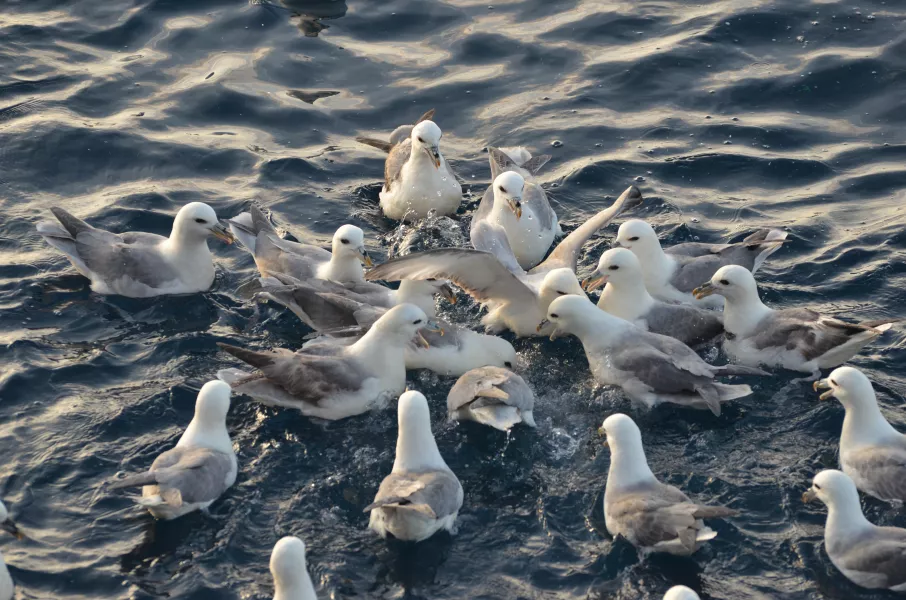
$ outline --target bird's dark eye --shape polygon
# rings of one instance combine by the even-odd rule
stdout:
[[[629,238],[629,241],[638,241],[639,239],[638,235],[633,237]]]
[[[207,222],[205,219],[201,218],[197,218],[196,217],[195,222],[201,224],[206,224]]]
[[[814,484],[815,489],[820,490],[821,488],[821,486],[817,484]]]
[[[554,318],[559,318],[559,315],[555,313],[553,313],[549,315],[551,316],[549,317]]]
[[[421,137],[419,137],[417,138],[420,143],[424,143],[424,139]]]
[[[831,379],[830,382],[830,384],[836,386],[838,385],[837,382]]]
[[[608,268],[612,271],[619,270],[620,267],[617,265],[613,265]]]
[[[558,289],[557,293],[562,296],[568,295],[567,294],[566,292],[560,291]]]
[[[413,322],[414,325],[418,325],[422,323],[422,321],[423,320],[419,319]]]
[[[730,285],[729,281],[725,279],[720,280],[720,282],[722,285],[726,286]]]
[[[512,363],[509,361],[505,361],[504,364],[504,366],[508,368],[512,368]]]
[[[427,281],[431,282],[435,282],[436,280],[436,278],[428,278]]]
[[[349,244],[349,240],[347,239],[340,239],[341,243],[345,244]]]
[[[498,187],[499,191],[503,192],[501,193],[506,193],[506,189],[504,187],[500,186]]]

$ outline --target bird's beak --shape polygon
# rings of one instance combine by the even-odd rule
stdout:
[[[507,198],[507,202],[510,208],[518,219],[520,219],[522,215],[522,209],[521,200],[522,200],[521,196],[514,196],[516,197]]]
[[[708,282],[694,289],[692,293],[694,297],[698,300],[700,300],[715,293],[717,291],[711,282]]]
[[[613,242],[613,247],[617,247],[630,248],[630,245],[626,244],[624,244],[621,240],[617,239]]]
[[[561,335],[559,328],[555,327],[549,336],[549,341],[553,341]]]
[[[435,333],[439,333],[442,337],[444,334],[444,329],[434,321],[428,320],[426,326],[421,329]]]
[[[608,447],[609,447],[608,440],[606,436],[606,431],[603,425],[597,429],[598,435],[604,437],[603,444],[603,446]]]
[[[539,333],[548,325],[551,324],[549,320],[545,318],[539,324],[536,328],[536,332]]]
[[[448,284],[444,284],[440,287],[439,291],[443,298],[444,298],[449,302],[453,304],[457,304],[457,298],[455,292],[452,287]]]
[[[803,492],[802,499],[803,503],[808,503],[817,499],[817,494],[813,488],[811,488],[804,493]]]
[[[356,249],[357,255],[361,261],[365,266],[370,268],[374,264],[370,256],[367,251],[364,247],[360,247]]]
[[[430,348],[430,344],[422,334],[420,331],[416,333],[416,341],[417,341],[419,345],[426,349]]]
[[[24,538],[24,534],[20,531],[13,521],[8,519],[0,524],[0,529],[14,536],[16,539],[21,540]]]
[[[609,275],[600,275],[596,272],[591,275],[593,276],[586,279],[582,282],[582,287],[586,292],[590,292],[596,289],[605,285],[608,281]],[[599,275],[596,278],[595,275]]]
[[[214,236],[228,244],[232,244],[235,240],[234,236],[228,228],[222,223],[218,222],[211,230],[211,232]]]
[[[424,148],[433,162],[436,168],[439,168],[441,164],[441,159],[440,152],[438,146],[432,146]]]
[[[819,395],[819,400],[826,400],[834,396],[834,391],[829,383],[828,379],[821,379],[813,383],[813,388],[816,393],[821,389],[828,390]]]

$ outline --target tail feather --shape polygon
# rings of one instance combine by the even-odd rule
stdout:
[[[73,239],[81,232],[94,230],[93,227],[61,208],[57,207],[51,207],[50,209],[53,214],[63,226]]]
[[[708,527],[704,527],[697,531],[695,540],[698,544],[698,542],[705,542],[713,539],[717,536],[717,532],[712,529]]]
[[[369,512],[377,508],[391,508],[399,510],[416,512],[430,518],[436,519],[437,515],[429,505],[421,503],[411,503],[407,498],[395,497],[392,497],[376,501],[365,508],[362,512]]]
[[[268,218],[259,207],[254,204],[250,206],[250,213],[252,221],[252,226],[253,230],[256,235],[262,231],[275,234],[278,234],[275,228]]]
[[[49,237],[57,239],[72,241],[73,240],[73,236],[57,222],[57,223],[49,221],[41,221],[36,226],[38,233],[45,237]]]
[[[389,142],[384,141],[373,138],[363,137],[356,137],[356,141],[363,144],[367,145],[388,153],[392,150],[393,144]]]
[[[712,384],[707,384],[695,388],[695,390],[715,416],[720,416],[721,412],[720,402],[721,398],[720,392],[716,386]]]
[[[728,364],[718,368],[721,375],[755,376],[769,376],[770,373],[758,368],[732,364]]]
[[[713,384],[718,391],[721,402],[724,402],[748,396],[752,394],[752,388],[748,385],[742,384],[734,385],[718,383]]]
[[[862,322],[859,325],[877,330],[883,332],[888,330],[895,324],[902,322],[902,319],[888,319],[882,319]]]
[[[260,369],[273,365],[274,358],[271,354],[261,353],[219,342],[216,344],[224,351],[248,364]]]
[[[696,505],[696,509],[693,515],[696,518],[702,519],[709,518],[718,518],[738,516],[740,514],[737,510],[722,506]]]
[[[787,239],[788,233],[777,229],[764,229],[756,232],[745,239],[744,242],[753,246],[760,246],[763,250],[756,256],[751,273],[755,273],[769,256],[778,250]]]
[[[148,472],[132,475],[119,480],[109,482],[107,488],[112,490],[149,485],[153,485],[157,484],[156,476],[153,472],[149,471]]]

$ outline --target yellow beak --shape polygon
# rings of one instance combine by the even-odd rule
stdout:
[[[457,298],[455,293],[452,287],[448,284],[441,285],[440,292],[441,294],[446,300],[452,304],[457,304]]]
[[[521,197],[516,197],[512,198],[507,198],[507,202],[509,207],[513,212],[517,218],[517,219],[521,219],[522,213]]]
[[[590,292],[606,284],[609,278],[609,275],[601,275],[601,276],[586,278],[582,283],[582,287],[586,292]]]
[[[211,232],[214,236],[228,244],[232,244],[235,240],[235,238],[231,232],[227,227],[220,223],[217,223],[211,230]]]
[[[549,320],[545,318],[539,324],[536,328],[536,332],[539,333],[548,325],[551,324]]]
[[[819,395],[819,400],[826,400],[834,396],[834,391],[831,386],[827,379],[821,379],[813,383],[813,390],[816,392],[823,389],[828,390],[823,393]]]
[[[717,291],[715,287],[709,282],[708,282],[694,289],[692,293],[696,299],[700,300],[715,293]]]
[[[804,493],[803,492],[802,499],[803,503],[808,503],[817,499],[817,493],[811,488]]]
[[[603,425],[597,429],[597,431],[599,435],[604,437],[605,438],[603,441],[603,446],[608,447],[609,447],[608,439],[606,437],[606,431]]]
[[[361,247],[361,248],[357,249],[358,256],[365,266],[369,268],[373,266],[373,262],[370,256],[365,248]]]
[[[430,344],[429,343],[421,333],[422,332],[417,332],[416,335],[416,339],[420,345],[424,348],[430,348]]]

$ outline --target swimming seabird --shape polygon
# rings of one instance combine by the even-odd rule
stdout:
[[[76,269],[91,281],[91,289],[98,294],[115,294],[131,297],[147,297],[208,291],[214,281],[215,270],[206,240],[211,234],[230,244],[234,238],[219,221],[213,209],[205,203],[193,202],[182,207],[177,214],[169,237],[143,232],[130,232],[115,234],[92,226],[59,207],[50,208],[57,222],[44,221],[37,225],[37,230],[47,242],[65,254]]]
[[[460,482],[441,456],[431,429],[430,414],[426,398],[420,392],[408,391],[399,398],[398,419],[399,428],[395,459],[391,473],[382,481],[373,503],[365,508],[363,512],[370,512],[369,527],[383,538],[390,536],[401,540],[418,542],[426,539],[443,529],[452,531],[464,496]]]
[[[720,268],[712,278],[694,291],[696,297],[706,297],[715,294],[725,297],[724,318],[725,337],[722,348],[734,362],[746,365],[780,366],[792,370],[815,374],[821,369],[836,367],[854,356],[865,346],[892,326],[892,320],[881,320],[852,324],[828,317],[806,308],[797,308],[774,310],[764,305],[760,300],[756,282],[751,272],[740,266],[732,265]]]
[[[639,429],[633,420],[626,415],[617,413],[608,417],[598,431],[606,436],[606,445],[610,447],[611,457],[604,497],[605,524],[611,536],[623,536],[643,553],[662,552],[688,557],[704,544],[718,534],[704,524],[703,519],[737,516],[739,511],[720,506],[712,506],[695,503],[678,488],[659,482],[648,466]]]
[[[664,596],[663,600],[700,600],[699,595],[691,589],[685,586],[679,585],[671,588]]]
[[[828,514],[824,535],[826,551],[832,563],[851,581],[859,586],[871,589],[886,589],[894,591],[906,591],[906,529],[894,527],[878,527],[868,521],[862,511],[856,485],[845,473],[835,470],[824,470],[817,474],[810,489],[803,494],[803,501],[808,502],[819,499],[828,507]]]
[[[524,269],[529,269],[541,262],[556,236],[563,235],[556,215],[551,207],[545,192],[541,186],[534,182],[533,176],[551,157],[547,155],[532,157],[525,148],[509,149],[500,149],[488,147],[492,178],[492,183],[485,192],[472,220],[471,230],[474,231],[479,223],[486,220],[504,229],[510,246],[520,266]]]
[[[824,389],[829,390],[819,395],[822,400],[835,396],[844,407],[846,412],[840,438],[839,451],[840,469],[854,481],[858,489],[878,499],[900,503],[906,502],[906,436],[892,427],[880,411],[871,382],[861,371],[851,367],[841,367],[834,370],[827,378],[814,383],[815,390]]]
[[[163,453],[156,458],[148,471],[110,482],[107,488],[112,490],[131,487],[143,486],[142,499],[137,502],[147,508],[154,517],[166,520],[174,519],[199,509],[206,509],[235,482],[238,471],[238,464],[226,425],[226,418],[230,405],[230,387],[221,381],[210,381],[203,386],[197,397],[194,417],[174,448]]]
[[[500,227],[483,220],[473,232],[473,243],[477,249],[447,248],[430,250],[393,259],[371,270],[365,277],[369,280],[388,280],[440,278],[451,281],[488,307],[488,313],[481,319],[489,334],[509,329],[519,336],[547,335],[547,331],[538,332],[536,328],[539,321],[545,317],[547,306],[557,296],[568,294],[584,294],[575,276],[579,252],[584,244],[598,230],[625,209],[638,204],[642,196],[636,187],[630,187],[607,209],[600,212],[568,235],[555,249],[544,262],[527,272],[520,267],[510,248],[505,231]]]
[[[724,331],[720,314],[688,304],[662,301],[653,298],[645,287],[641,265],[637,258],[631,251],[621,248],[614,248],[603,253],[593,274],[583,282],[583,288],[588,292],[606,284],[597,304],[600,309],[630,322],[644,330],[675,338],[690,346],[696,346],[712,340]]]
[[[554,325],[551,339],[562,334],[576,335],[582,343],[593,375],[599,383],[619,386],[633,401],[650,408],[665,402],[701,409],[709,409],[716,415],[720,415],[721,403],[749,395],[753,392],[748,385],[730,385],[714,381],[717,376],[738,375],[768,375],[764,371],[737,365],[713,366],[701,359],[695,351],[676,339],[642,330],[628,322],[599,309],[585,296],[572,295],[555,299],[548,308],[548,317],[539,326],[539,330]]]
[[[403,304],[386,311],[361,338],[351,345],[319,345],[294,352],[283,349],[261,352],[219,343],[221,349],[257,369],[258,373],[247,373],[233,369],[218,371],[218,377],[230,383],[235,391],[246,394],[264,403],[298,409],[305,415],[331,420],[341,419],[363,413],[373,408],[381,408],[392,398],[404,391],[406,378],[405,349],[415,337],[427,344],[418,332],[423,328],[436,329],[422,310],[412,304]]]
[[[424,114],[414,126],[400,126],[391,135],[389,143],[371,138],[357,137],[357,141],[388,152],[385,164],[385,182],[380,194],[380,204],[385,216],[395,220],[417,221],[425,218],[431,210],[439,216],[451,215],[457,211],[462,201],[462,187],[438,148],[443,131],[432,121],[434,109]]]
[[[270,570],[274,581],[275,593],[273,600],[317,600],[315,590],[307,568],[305,544],[296,536],[287,536],[280,539],[275,545],[272,552],[270,562]]]
[[[506,431],[520,422],[532,427],[536,426],[533,416],[534,394],[523,378],[507,369],[494,366],[475,368],[461,376],[450,390],[447,399],[448,416],[452,420],[471,420]]]
[[[619,227],[616,243],[632,251],[638,258],[641,264],[647,289],[656,298],[666,301],[679,301],[709,307],[719,307],[723,305],[722,298],[698,299],[691,294],[694,288],[710,278],[720,267],[733,264],[742,266],[755,273],[767,257],[779,250],[788,233],[775,229],[763,229],[755,232],[739,243],[730,244],[682,243],[663,250],[656,234],[649,224],[640,220],[629,220]]]

